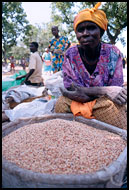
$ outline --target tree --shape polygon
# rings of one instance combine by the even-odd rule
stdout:
[[[104,34],[103,40],[109,43],[115,44],[118,39],[119,39],[120,35],[127,25],[127,2],[103,2],[101,8],[106,14],[109,22],[108,23],[108,28],[106,34],[105,36]],[[71,35],[72,33],[72,40],[74,36],[72,32],[73,30],[73,21],[76,14],[81,10],[88,8],[94,7],[94,5],[98,2],[52,2],[52,20],[55,21],[59,18],[60,22],[65,23],[67,28],[68,29],[63,29],[67,32],[66,33]],[[122,39],[120,39],[123,44],[124,44],[124,40]],[[57,9],[58,11],[58,12],[56,11]],[[77,7],[78,9],[75,8]]]
[[[58,25],[60,29],[60,31],[62,31],[65,35],[70,34],[70,40],[74,41],[75,35],[72,31],[73,31],[73,22],[74,16],[76,12],[72,10],[72,6],[73,8],[75,4],[75,2],[52,2],[51,5],[52,10],[52,14],[51,18],[53,23],[54,21],[55,25]],[[63,29],[63,24],[65,24],[65,26],[66,26],[64,30]]]
[[[43,22],[41,26],[37,24],[36,26],[30,25],[28,25],[27,30],[26,29],[25,34],[22,40],[27,47],[29,47],[29,46],[32,41],[36,41],[39,45],[38,51],[41,52],[43,52],[45,49],[46,48],[48,47],[49,41],[52,36],[50,26],[51,28],[51,24],[47,23],[46,24],[44,23]]]
[[[127,2],[109,2],[104,4],[103,9],[105,11],[109,22],[108,23],[107,34],[110,41],[110,43],[115,44],[117,40],[119,37],[119,36],[123,30],[123,29],[127,27]],[[120,39],[123,44],[124,44],[124,40],[123,42],[122,39]]]
[[[30,43],[33,41],[37,41],[38,28],[37,27],[30,24],[31,25],[27,25],[25,31],[23,38],[21,38],[21,42],[22,40],[26,46],[29,47]]]
[[[6,55],[12,46],[17,44],[17,38],[22,34],[24,34],[25,29],[28,23],[28,21],[26,19],[26,13],[25,15],[24,10],[21,5],[21,2],[2,2],[2,52],[4,57],[6,57]]]
[[[24,46],[24,45],[21,41],[19,45],[20,46],[13,46],[10,51],[9,53],[13,55],[15,58],[15,59],[20,60],[22,57],[29,58],[30,54],[30,50]]]

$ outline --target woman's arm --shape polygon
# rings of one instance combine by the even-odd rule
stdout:
[[[90,96],[94,95],[95,96],[100,96],[104,95],[106,96],[114,102],[121,105],[122,104],[126,103],[127,99],[127,89],[125,87],[115,86],[109,86],[105,87],[93,87],[85,88],[84,86],[84,93],[85,93]]]
[[[71,89],[71,91],[66,89],[61,89],[62,94],[67,97],[73,100],[84,103],[92,100],[101,96],[106,96],[114,102],[120,105],[125,104],[127,100],[127,89],[123,87],[115,86],[99,87],[92,87],[86,88],[88,87],[82,87],[76,86],[72,84]]]
[[[109,65],[109,70],[113,71],[115,72],[110,72],[110,74],[112,74],[110,78],[109,76],[109,82],[106,86],[98,87],[100,86],[90,87],[82,87],[84,86],[78,76],[79,76],[80,72],[77,69],[76,64],[73,64],[75,58],[73,55],[73,51],[75,55],[76,48],[74,47],[72,48],[70,48],[66,53],[64,57],[64,62],[62,66],[63,72],[63,77],[64,87],[67,89],[61,89],[62,94],[67,97],[73,100],[80,102],[85,102],[89,101],[90,98],[93,98],[102,96],[106,96],[114,102],[120,104],[120,105],[126,103],[127,99],[127,89],[124,89],[124,87],[122,87],[123,81],[123,74],[121,60],[121,56],[118,54],[120,53],[119,51],[113,54],[113,51],[112,54],[112,62],[114,63],[115,60],[117,60],[117,62],[114,67],[113,70],[111,70],[110,66],[112,66],[112,64]],[[76,87],[75,85],[76,83]]]

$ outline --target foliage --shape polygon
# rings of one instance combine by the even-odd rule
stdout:
[[[121,33],[127,26],[127,2],[109,2],[104,4],[103,9],[106,13],[108,20],[109,21],[108,24],[107,34],[109,39],[112,44],[115,44],[118,39],[124,44],[124,40],[119,38]]]
[[[51,21],[50,23],[42,23],[42,25],[38,25],[34,26],[30,24],[26,19],[26,14],[22,6],[22,2],[2,2],[2,52],[4,57],[7,56],[14,55],[16,59],[20,59],[22,57],[28,57],[30,53],[29,46],[32,41],[35,41],[39,43],[39,52],[43,53],[46,47],[48,47],[49,41],[53,36],[51,32],[51,28],[54,24],[59,26],[60,35],[67,35],[71,42],[76,43],[77,41],[75,34],[73,30],[73,21],[75,16],[79,11],[84,9],[93,7],[97,2],[52,2],[51,5],[52,10]],[[108,29],[105,33],[102,39],[103,41],[114,44],[120,39],[123,45],[125,44],[124,38],[121,38],[121,34],[127,26],[127,2],[103,2],[101,7],[105,12],[109,21],[108,25]],[[21,42],[19,45],[19,47],[17,43],[19,39]]]
[[[17,43],[17,39],[21,34],[25,34],[24,33],[25,28],[28,23],[28,21],[26,19],[26,13],[25,15],[24,10],[21,5],[21,2],[2,2],[2,51],[4,58],[12,46],[16,45]]]
[[[14,56],[16,60],[17,59],[18,60],[22,58],[23,57],[28,58],[30,54],[30,53],[29,49],[28,49],[22,45],[20,46],[13,46],[10,51],[9,54]]]
[[[55,22],[59,27],[60,31],[63,31],[64,36],[65,35],[70,34],[69,37],[70,35],[69,39],[73,41],[77,39],[73,39],[75,38],[75,34],[73,32],[73,22],[74,16],[76,13],[73,9],[72,11],[72,7],[74,7],[75,3],[73,2],[52,2],[51,6],[52,10],[52,14],[51,19],[52,17],[52,22]],[[63,27],[63,24],[65,24],[65,27]]]
[[[20,40],[23,41],[25,45],[29,48],[30,43],[33,41],[37,41],[37,39],[38,29],[34,26],[30,24],[31,25],[27,25],[27,27],[26,27],[24,35],[22,39]]]
[[[38,26],[28,25],[26,28],[25,34],[18,44],[19,46],[15,45],[10,49],[9,54],[9,55],[13,54],[16,59],[21,59],[23,57],[29,57],[30,53],[29,46],[32,41],[34,41],[38,42],[39,46],[38,51],[42,54],[48,46],[49,45],[49,41],[53,36],[51,32],[51,28],[53,24],[54,23],[46,23],[48,24],[43,23],[41,26],[37,25]]]
[[[103,40],[109,43],[115,44],[119,38],[124,45],[124,39],[120,39],[120,35],[121,33],[127,25],[127,2],[104,2],[103,4],[102,2],[102,7],[101,9],[106,13],[109,23],[108,22],[108,27],[106,35],[104,35]],[[73,24],[74,16],[81,10],[86,8],[90,8],[94,6],[97,2],[52,2],[52,12],[53,16],[52,17],[53,21],[57,21],[58,18],[60,18],[60,22],[65,23],[67,27],[67,29],[65,29],[66,33],[72,35],[72,40],[74,37],[72,30],[73,32]],[[78,9],[77,9],[74,7],[78,7]],[[57,11],[58,9],[58,13]]]
[[[48,24],[42,23],[41,27],[40,25],[35,26],[31,25],[29,25],[27,31],[26,29],[25,35],[22,40],[25,44],[27,47],[28,49],[30,44],[33,40],[34,41],[38,42],[39,46],[38,51],[40,52],[44,52],[45,48],[47,48],[49,43],[49,41],[52,37],[51,30],[51,24],[47,23]]]

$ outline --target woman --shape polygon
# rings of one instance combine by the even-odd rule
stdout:
[[[107,28],[108,22],[105,13],[101,10],[97,10],[101,3],[97,3],[95,7],[91,9],[85,9],[78,13],[74,20],[74,30],[76,34],[79,44],[68,49],[64,57],[64,62],[62,66],[63,72],[63,77],[64,85],[65,89],[60,89],[64,97],[60,97],[56,104],[55,109],[56,112],[71,112],[75,115],[81,115],[87,118],[94,118],[119,127],[123,128],[127,127],[126,117],[125,106],[127,99],[127,89],[123,87],[123,76],[122,55],[118,48],[110,44],[106,44],[101,42],[101,38]],[[62,108],[64,102],[65,107],[63,110]]]
[[[49,52],[48,48],[46,48],[44,53],[43,54],[42,59],[44,63],[44,72],[46,72],[46,74],[51,74],[52,70],[52,63],[51,59],[52,61],[52,56],[51,52]]]
[[[62,70],[62,64],[64,60],[64,52],[70,47],[70,43],[67,37],[63,36],[60,36],[59,34],[59,30],[57,26],[52,26],[51,31],[52,29],[52,33],[54,37],[52,40],[50,40],[48,48],[51,49],[52,55],[52,71],[55,73],[61,70]]]

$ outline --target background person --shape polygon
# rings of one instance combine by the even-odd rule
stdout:
[[[21,59],[21,65],[23,68],[24,71],[26,67],[26,61],[24,57]]]
[[[29,73],[28,73],[25,75],[20,76],[16,78],[16,80],[20,79],[24,77],[25,77],[25,80],[21,83],[23,84],[25,83],[27,85],[39,86],[43,86],[44,85],[42,75],[42,61],[40,56],[38,52],[38,43],[36,42],[32,42],[30,45],[30,50],[32,53],[30,57],[29,64]]]
[[[49,41],[49,44],[48,48],[51,49],[52,47],[52,70],[54,73],[58,71],[62,70],[62,64],[64,60],[64,52],[70,47],[70,43],[67,37],[63,36],[59,36],[59,31],[57,26],[52,26],[52,30],[51,28],[53,36],[55,36],[55,38],[53,38],[53,39]]]
[[[11,56],[10,59],[10,71],[13,72],[11,71],[15,72],[15,61],[14,56]]]
[[[50,53],[48,48],[46,48],[44,54],[43,52],[42,61],[43,59],[43,64],[44,72],[47,74],[51,74],[52,70],[52,56],[51,51]]]

